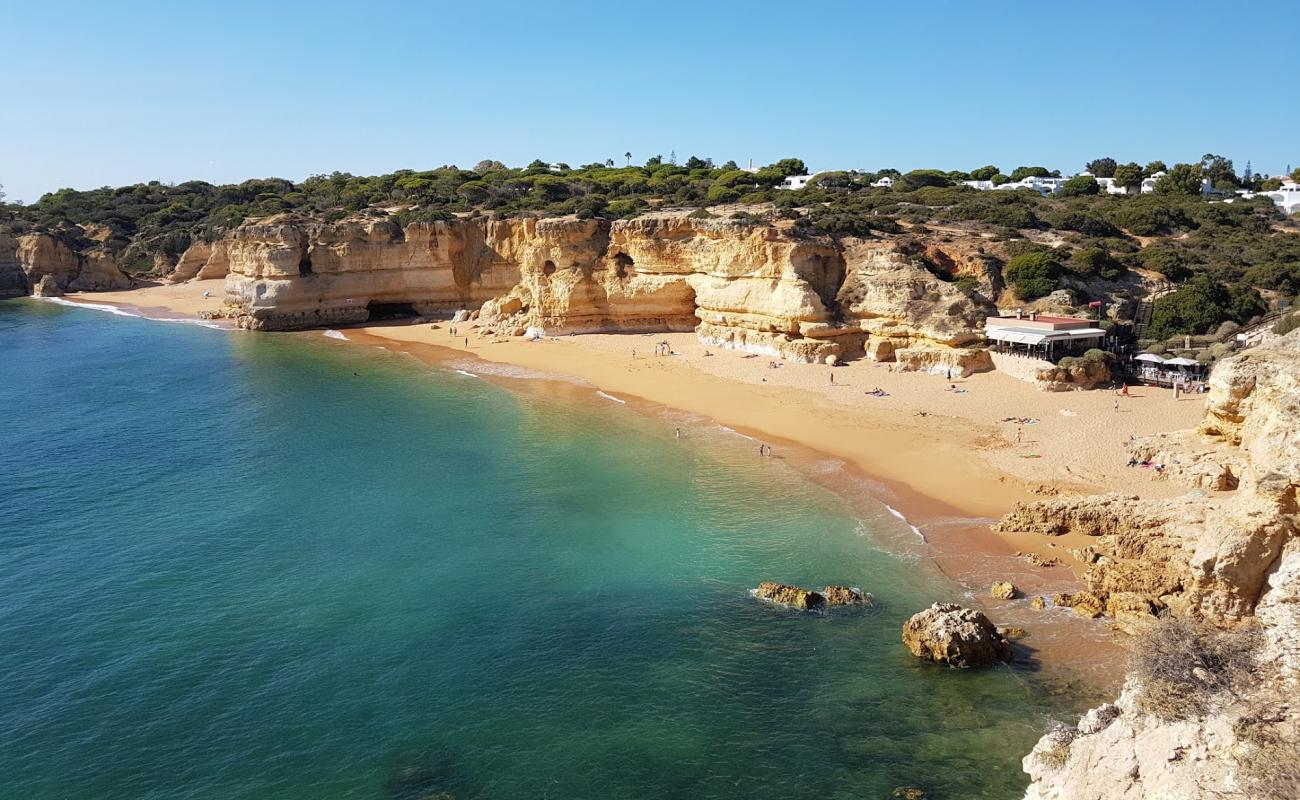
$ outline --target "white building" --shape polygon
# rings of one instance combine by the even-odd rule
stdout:
[[[1279,189],[1258,193],[1245,190],[1239,190],[1235,193],[1244,199],[1250,199],[1257,196],[1267,197],[1280,209],[1287,214],[1300,213],[1300,185],[1288,178],[1283,180],[1282,185]]]
[[[1044,196],[1051,196],[1059,194],[1063,185],[1068,179],[1062,178],[1029,176],[1019,181],[1004,183],[993,188],[997,190],[1006,190],[1029,189],[1035,191]]]
[[[894,182],[892,176],[884,176],[870,184],[873,188],[892,188]]]
[[[792,190],[804,189],[815,176],[813,175],[791,175],[785,177],[782,182],[777,188]]]

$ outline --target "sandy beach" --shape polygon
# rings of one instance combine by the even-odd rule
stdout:
[[[1010,557],[1017,551],[1058,558],[1066,566],[1077,566],[1069,550],[1087,543],[1062,537],[992,533],[987,525],[1019,501],[1044,494],[1119,491],[1153,497],[1174,496],[1179,489],[1146,470],[1125,466],[1125,446],[1130,436],[1194,427],[1203,412],[1203,399],[1195,395],[1175,401],[1168,391],[1137,387],[1125,398],[1108,391],[1048,393],[996,371],[950,382],[943,376],[892,371],[891,365],[862,360],[835,367],[791,363],[701,344],[693,333],[597,334],[525,340],[480,337],[471,323],[376,324],[347,329],[346,338],[386,346],[438,364],[474,359],[515,365],[551,375],[577,377],[603,393],[647,407],[662,406],[706,417],[771,445],[778,457],[803,448],[841,459],[887,487],[908,521],[924,530],[942,570],[969,582],[1003,574],[1031,594],[1061,590],[1073,583],[1068,570],[1036,567]],[[222,281],[216,280],[68,297],[72,301],[128,306],[147,316],[192,315],[222,307]],[[655,355],[657,343],[667,344],[670,355]]]
[[[1195,427],[1204,409],[1201,396],[1173,399],[1168,391],[1136,386],[1126,398],[1107,391],[1048,393],[996,371],[948,381],[944,376],[893,371],[892,365],[860,360],[835,367],[791,363],[701,344],[693,333],[593,334],[527,340],[480,337],[472,325],[440,321],[432,324],[377,324],[348,329],[348,337],[371,336],[407,350],[423,345],[556,375],[576,377],[611,395],[635,398],[705,416],[781,448],[782,444],[797,444],[841,458],[919,502],[980,517],[1000,517],[1014,502],[1045,493],[1089,493],[1120,491],[1158,497],[1178,495],[1178,487],[1125,464],[1125,446],[1130,436]],[[222,308],[223,280],[216,279],[132,290],[68,295],[69,301],[128,306],[147,316],[193,315]],[[667,342],[671,355],[654,355],[659,342]],[[1035,542],[1019,541],[1029,553]]]

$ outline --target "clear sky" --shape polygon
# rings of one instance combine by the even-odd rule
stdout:
[[[294,179],[335,170],[364,174],[498,159],[514,166],[538,158],[575,164],[663,153],[765,164],[786,156],[800,156],[813,168],[969,168],[1037,163],[1070,173],[1094,156],[1173,163],[1216,152],[1270,174],[1300,162],[1300,78],[1294,56],[1300,2],[1115,2],[1104,0],[845,2],[675,2],[479,2],[129,2],[0,1],[4,88],[0,118],[0,179],[10,198],[32,202],[46,191],[151,180],[228,182],[269,175]]]

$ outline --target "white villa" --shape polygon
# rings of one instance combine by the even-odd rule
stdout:
[[[785,177],[781,184],[777,188],[792,190],[804,189],[815,176],[813,175],[791,175]]]
[[[894,182],[892,177],[887,175],[882,177],[876,181],[872,182],[869,186],[876,188],[892,188]]]
[[[1286,214],[1300,213],[1300,184],[1289,178],[1284,178],[1280,188],[1275,190],[1257,193],[1246,190],[1239,190],[1235,193],[1244,199],[1250,199],[1257,196],[1267,197]],[[1230,198],[1224,202],[1231,202]]]

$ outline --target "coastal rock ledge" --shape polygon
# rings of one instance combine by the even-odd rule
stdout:
[[[951,603],[935,603],[930,607],[914,615],[903,625],[902,640],[912,654],[918,657],[962,668],[988,665],[1000,661],[1010,661],[1011,643],[982,612]]]

